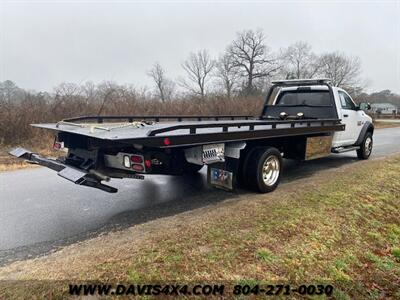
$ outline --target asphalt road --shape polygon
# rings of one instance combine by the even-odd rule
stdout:
[[[16,260],[42,255],[58,247],[91,237],[103,232],[122,228],[161,217],[168,216],[236,197],[245,191],[230,193],[208,187],[206,183],[205,167],[199,175],[191,177],[149,176],[144,181],[128,179],[120,180],[112,180],[110,184],[120,189],[117,194],[110,194],[94,189],[75,185],[61,178],[54,172],[45,168],[0,172],[0,266]],[[357,161],[355,151],[308,162],[285,161],[284,174],[281,184],[309,176],[323,169],[334,168]],[[396,128],[380,129],[375,131],[373,158],[381,157],[400,152],[400,127]],[[275,192],[279,194],[279,187]]]

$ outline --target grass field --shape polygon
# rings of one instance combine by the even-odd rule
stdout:
[[[376,129],[385,128],[399,127],[400,126],[400,122],[386,122],[376,121],[375,120],[374,125]]]
[[[263,195],[251,194],[241,195],[223,203],[132,227],[126,230],[115,232],[70,246],[49,256],[24,262],[17,262],[0,269],[0,280],[85,280],[150,282],[193,281],[244,283],[254,284],[271,282],[296,284],[322,282],[334,284],[334,295],[336,299],[400,299],[400,156],[381,160],[359,162],[281,186],[274,193]],[[17,281],[11,286],[19,286],[18,293],[33,292],[43,296],[50,292],[44,283],[33,282],[29,284]],[[52,295],[62,297],[66,284],[55,285],[50,282]],[[3,281],[3,297],[16,290],[4,287],[11,282]]]

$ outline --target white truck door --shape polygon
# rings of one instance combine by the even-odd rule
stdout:
[[[339,114],[342,121],[346,126],[345,131],[341,131],[339,135],[340,146],[353,145],[356,141],[362,128],[362,117],[357,109],[357,107],[349,95],[345,92],[341,90],[338,90],[338,93],[340,101],[341,109],[339,110]]]

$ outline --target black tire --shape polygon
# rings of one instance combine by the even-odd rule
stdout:
[[[369,158],[372,152],[373,142],[372,134],[371,132],[367,132],[365,135],[363,140],[360,146],[360,149],[357,150],[357,156],[360,160],[364,160]]]
[[[199,165],[187,162],[186,163],[184,167],[183,173],[186,174],[195,174],[199,172],[203,167],[203,165]]]
[[[256,147],[254,148],[253,148],[248,152],[243,155],[241,155],[241,158],[239,170],[237,176],[237,182],[240,188],[249,188],[249,184],[247,180],[247,177],[246,172],[249,159],[254,153],[258,149],[260,148]]]
[[[271,192],[276,189],[280,181],[281,176],[282,172],[282,157],[280,152],[277,148],[269,147],[267,148],[258,148],[253,151],[249,153],[248,159],[244,169],[245,179],[248,187],[258,192],[263,193]],[[263,172],[268,170],[268,173]]]

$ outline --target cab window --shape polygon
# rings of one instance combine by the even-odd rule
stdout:
[[[294,90],[292,91],[284,91],[280,93],[276,101],[275,105],[280,106],[331,106],[331,100],[330,96],[329,91],[321,90],[308,90],[304,91]]]
[[[356,106],[349,96],[345,93],[341,91],[339,91],[339,95],[341,104],[341,106],[343,109],[356,110]]]

